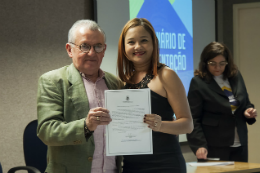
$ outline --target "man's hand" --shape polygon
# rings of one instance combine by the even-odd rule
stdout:
[[[110,117],[109,112],[110,111],[106,109],[101,107],[97,107],[97,108],[90,109],[90,110],[87,117],[86,118],[86,124],[88,128],[90,131],[94,131],[97,127],[99,125],[105,125],[109,124],[112,120]]]
[[[207,156],[208,152],[206,148],[202,147],[198,149],[196,153],[196,157],[199,159],[207,159]]]

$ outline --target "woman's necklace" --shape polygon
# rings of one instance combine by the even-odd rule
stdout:
[[[148,83],[153,79],[153,75],[151,74],[146,74],[145,76],[139,83],[135,84],[131,84],[127,83],[125,86],[126,89],[137,89],[144,88],[148,88]]]

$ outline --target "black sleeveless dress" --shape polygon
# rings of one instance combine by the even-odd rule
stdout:
[[[182,154],[179,143],[176,136],[174,135],[158,132],[152,131],[153,141],[153,154],[143,155],[128,155],[124,156],[124,160],[123,173],[186,173],[186,166],[185,161]],[[172,121],[174,113],[166,97],[164,97],[152,91],[151,92],[151,101],[152,113],[155,114],[160,115],[163,121]],[[135,89],[148,88],[147,84],[148,84],[153,77],[153,75],[146,75],[140,83],[136,84],[126,84],[125,87],[127,89]]]

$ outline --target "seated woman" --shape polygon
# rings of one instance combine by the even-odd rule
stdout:
[[[257,115],[256,109],[254,109],[254,105],[250,103],[245,85],[241,75],[234,63],[230,52],[226,46],[217,42],[212,42],[205,47],[202,53],[199,65],[199,69],[195,71],[195,76],[191,81],[188,94],[188,98],[194,123],[194,129],[192,133],[187,135],[188,143],[198,159],[207,159],[207,157],[216,158],[227,161],[237,161],[248,162],[248,144],[247,123],[250,125],[254,123]]]
[[[128,89],[134,89],[151,88],[151,94],[152,114],[146,114],[144,117],[144,121],[153,131],[153,155],[130,155],[124,156],[124,161],[123,172],[126,173],[169,173],[175,172],[182,173],[186,173],[186,168],[185,161],[182,155],[176,135],[181,134],[190,133],[193,129],[193,125],[191,115],[184,88],[181,81],[175,72],[171,69],[159,62],[159,54],[158,41],[154,29],[148,20],[141,18],[135,18],[126,23],[120,36],[119,42],[118,59],[117,66],[120,79],[126,83],[125,88]],[[173,114],[175,113],[177,120],[173,121]]]

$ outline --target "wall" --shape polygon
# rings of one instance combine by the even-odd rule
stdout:
[[[233,31],[234,33],[233,26],[233,6],[234,4],[249,3],[256,2],[260,2],[260,0],[216,0],[219,5],[218,6],[218,41],[224,42],[229,48],[233,54]]]
[[[0,11],[0,19],[1,23],[0,32],[0,112],[0,161],[3,168],[3,172],[7,172],[11,167],[24,165],[23,148],[22,139],[25,126],[32,120],[37,119],[36,110],[36,104],[37,82],[40,75],[48,71],[70,64],[71,60],[68,56],[65,49],[65,45],[67,41],[67,34],[69,29],[76,20],[87,18],[93,18],[92,14],[93,10],[91,0],[81,0],[77,1],[63,0],[47,0],[43,1],[27,0],[20,1],[8,0],[1,0]]]
[[[116,62],[117,64],[118,45],[118,41],[122,30],[125,24],[129,19],[129,4],[128,0],[108,0],[110,1],[97,0],[97,21],[98,23],[106,33],[106,39],[107,47],[104,58],[103,59],[101,67],[103,70],[108,71],[114,74],[115,75],[117,75],[117,69]],[[107,20],[109,19],[114,19],[112,20]],[[113,25],[113,27],[110,26]],[[105,13],[103,12],[106,11]]]

